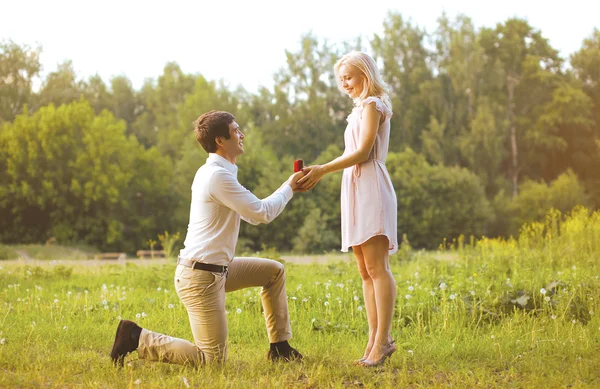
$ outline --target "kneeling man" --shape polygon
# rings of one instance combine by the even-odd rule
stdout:
[[[196,139],[209,154],[206,163],[198,169],[193,182],[190,218],[184,246],[180,253],[174,279],[176,292],[187,310],[195,343],[143,329],[131,321],[123,320],[119,323],[111,354],[112,361],[122,366],[125,355],[136,350],[141,359],[195,365],[211,362],[222,362],[226,360],[228,351],[227,344],[228,330],[225,307],[225,293],[243,288],[262,286],[261,294],[270,346],[267,356],[271,360],[284,360],[301,359],[302,355],[287,342],[292,336],[288,311],[284,267],[278,262],[268,259],[234,257],[241,219],[253,224],[268,223],[275,219],[283,210],[295,191],[301,191],[296,181],[304,175],[301,171],[293,175],[278,189],[265,199],[259,199],[238,182],[236,160],[244,151],[243,144],[244,135],[230,113],[219,111],[211,111],[200,116],[195,124]]]

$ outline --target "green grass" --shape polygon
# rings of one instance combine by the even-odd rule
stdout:
[[[287,265],[289,306],[294,336],[291,343],[307,357],[303,363],[275,364],[266,363],[267,341],[257,287],[228,294],[230,359],[224,367],[191,368],[139,360],[134,352],[124,370],[112,369],[108,356],[119,317],[133,319],[145,328],[192,340],[187,316],[172,287],[173,265],[109,264],[97,267],[53,265],[36,266],[0,264],[0,387],[165,388],[207,387],[240,388],[321,388],[404,387],[423,388],[470,387],[507,388],[600,387],[600,323],[598,302],[600,298],[600,212],[590,215],[581,208],[563,222],[554,214],[549,215],[547,223],[527,226],[518,240],[483,240],[467,246],[459,238],[451,255],[414,251],[407,261],[394,260],[392,269],[399,287],[392,334],[400,348],[383,369],[371,370],[351,365],[352,360],[362,356],[367,329],[359,276],[353,263],[343,262],[318,265]]]
[[[82,245],[77,247],[70,247],[58,245],[27,244],[19,245],[6,245],[0,244],[0,260],[10,260],[22,258],[25,259],[48,260],[83,260],[92,258],[96,250],[90,247]]]

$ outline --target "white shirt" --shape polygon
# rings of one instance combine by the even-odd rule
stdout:
[[[193,259],[203,263],[227,266],[234,256],[240,225],[240,217],[251,224],[268,223],[275,219],[283,210],[293,195],[291,187],[286,183],[265,199],[261,200],[239,183],[237,179],[238,167],[216,153],[210,153],[205,165],[199,168],[195,176],[192,186],[192,194],[190,214],[190,220],[184,246],[180,253],[181,258],[188,259]]]

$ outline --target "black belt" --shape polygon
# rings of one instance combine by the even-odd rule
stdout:
[[[193,261],[183,259],[179,259],[177,263],[187,267],[191,267],[197,270],[202,270],[219,273],[223,273],[227,271],[227,266],[223,266],[219,265],[209,264]]]

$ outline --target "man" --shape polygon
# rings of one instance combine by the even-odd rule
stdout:
[[[209,362],[224,362],[227,357],[227,338],[228,332],[225,305],[225,293],[247,287],[262,286],[262,301],[270,345],[268,359],[273,361],[301,359],[302,355],[287,342],[292,337],[288,312],[284,268],[279,262],[258,258],[234,258],[241,218],[252,224],[269,223],[281,213],[295,191],[300,191],[296,181],[303,176],[302,171],[292,175],[283,185],[262,201],[238,183],[236,158],[244,152],[243,143],[244,135],[232,114],[220,111],[211,111],[200,116],[195,124],[195,138],[209,154],[206,164],[199,168],[193,181],[190,219],[186,238],[178,260],[174,281],[177,294],[187,310],[195,343],[149,331],[128,320],[120,320],[111,354],[114,363],[122,366],[124,358],[127,354],[136,350],[141,359],[196,365]]]

